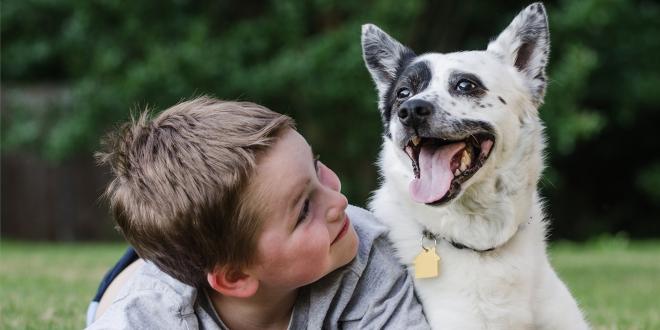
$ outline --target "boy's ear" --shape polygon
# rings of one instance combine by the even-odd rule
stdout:
[[[247,298],[254,295],[259,287],[259,281],[255,276],[232,267],[224,266],[218,266],[211,272],[207,273],[207,280],[209,284],[214,290],[223,295],[240,298]]]

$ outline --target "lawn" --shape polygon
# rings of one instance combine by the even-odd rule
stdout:
[[[77,329],[83,327],[86,307],[100,279],[108,268],[123,252],[124,244],[52,244],[2,241],[0,248],[0,329]],[[660,293],[660,241],[629,242],[624,239],[608,238],[594,241],[587,244],[555,243],[551,249],[552,262],[579,302],[595,329],[660,329],[660,309],[658,305]]]

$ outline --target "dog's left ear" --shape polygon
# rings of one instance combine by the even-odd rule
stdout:
[[[520,12],[503,32],[493,41],[489,43],[487,51],[492,53],[507,63],[515,66],[526,77],[526,84],[530,91],[533,101],[537,105],[542,104],[546,86],[546,78],[545,69],[548,61],[549,51],[549,32],[547,15],[544,5],[539,2],[530,5]]]

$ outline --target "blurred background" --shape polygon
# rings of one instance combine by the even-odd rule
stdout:
[[[303,135],[340,178],[351,203],[363,206],[379,183],[375,163],[382,136],[375,89],[360,55],[360,25],[373,22],[417,52],[483,49],[528,2],[459,0],[430,1],[410,0],[331,1],[327,0],[222,1],[12,0],[2,2],[1,15],[2,50],[1,55],[1,236],[16,259],[24,259],[20,253],[38,242],[120,241],[103,201],[99,198],[109,178],[108,169],[95,166],[93,155],[103,134],[145,107],[161,110],[190,97],[206,94],[225,99],[254,101],[295,118]],[[548,128],[547,168],[540,184],[552,225],[551,240],[592,241],[606,237],[610,244],[660,237],[660,148],[658,144],[660,116],[660,2],[649,0],[565,0],[544,2],[549,12],[551,39],[550,83],[541,115]],[[657,249],[640,265],[659,264]],[[93,284],[107,265],[101,264],[89,281]],[[79,245],[60,243],[43,247],[68,246],[74,252]],[[596,268],[593,272],[606,273],[613,270]],[[651,317],[660,324],[658,311]]]
[[[161,110],[191,96],[206,94],[225,99],[249,100],[295,117],[304,135],[326,163],[338,173],[351,203],[364,206],[371,191],[377,187],[376,157],[381,141],[381,128],[374,87],[360,56],[360,25],[372,21],[419,53],[430,51],[447,52],[468,49],[484,49],[490,39],[498,34],[528,2],[514,1],[333,1],[323,0],[249,1],[138,1],[36,0],[2,2],[2,237],[64,241],[118,239],[103,202],[98,199],[108,179],[108,169],[96,167],[92,156],[102,134],[145,107]],[[553,227],[551,239],[585,240],[595,235],[620,233],[635,238],[660,237],[660,148],[657,141],[660,112],[660,3],[648,0],[545,1],[549,13],[552,47],[546,103],[541,110],[548,134],[547,167],[541,186]]]

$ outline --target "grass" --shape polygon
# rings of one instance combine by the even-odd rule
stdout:
[[[660,291],[660,241],[629,242],[625,239],[607,238],[594,241],[586,245],[579,245],[568,243],[555,244],[551,250],[552,262],[561,277],[567,284],[595,329],[660,329],[660,310],[658,306]]]
[[[115,262],[123,252],[125,244],[55,244],[1,241],[0,246],[0,318],[0,329],[77,329],[83,327],[86,308],[101,278],[109,266]],[[585,244],[577,244],[562,242],[553,244],[551,248],[552,263],[577,299],[595,329],[660,329],[660,310],[657,305],[660,294],[660,241],[630,242],[620,238],[604,238]]]
[[[0,329],[83,329],[87,305],[93,296],[102,277],[111,265],[118,260],[125,248],[126,244],[64,244],[13,242],[2,241],[0,245],[0,315]]]

